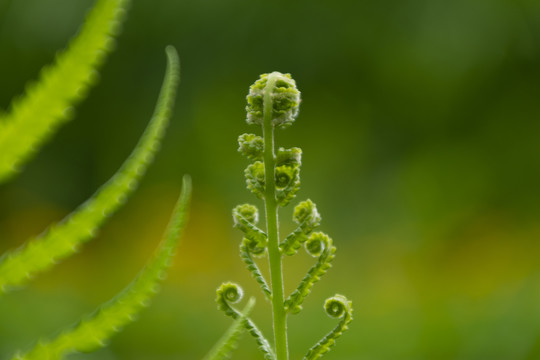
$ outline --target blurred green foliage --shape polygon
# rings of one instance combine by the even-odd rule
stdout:
[[[214,307],[214,291],[224,278],[244,283],[247,295],[259,295],[256,285],[238,259],[239,235],[232,230],[231,207],[251,199],[243,184],[244,159],[235,151],[237,134],[253,130],[244,123],[246,90],[262,71],[292,72],[304,97],[296,127],[277,133],[277,145],[303,148],[302,188],[297,199],[313,198],[324,215],[322,229],[332,235],[338,249],[335,267],[314,291],[301,315],[290,317],[291,353],[296,359],[335,323],[321,310],[324,299],[339,290],[355,302],[355,322],[328,359],[386,359],[532,360],[540,357],[540,2],[533,0],[403,0],[189,1],[135,0],[117,47],[102,71],[102,80],[77,111],[77,119],[63,128],[18,177],[0,188],[0,252],[17,245],[71,211],[112,174],[132,148],[150,116],[161,78],[163,46],[173,43],[182,58],[182,80],[176,113],[158,158],[132,200],[77,257],[68,260],[24,290],[0,299],[0,358],[69,323],[110,296],[134,275],[159,237],[180,186],[181,174],[192,173],[195,190],[191,223],[172,272],[160,296],[132,327],[126,328],[107,349],[80,359],[200,359],[230,324]],[[76,31],[92,0],[0,0],[0,108],[7,108],[13,94],[19,93]],[[291,291],[311,263],[309,258],[285,264],[289,277],[285,284]],[[252,314],[269,333],[269,306],[260,297]],[[257,350],[246,336],[235,358],[249,359]],[[118,269],[116,256],[122,248],[125,266]]]

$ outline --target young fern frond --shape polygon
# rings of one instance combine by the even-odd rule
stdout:
[[[337,326],[312,348],[308,351],[303,360],[315,360],[321,357],[326,353],[331,350],[331,348],[335,343],[336,339],[341,336],[344,331],[348,329],[348,325],[352,320],[352,304],[344,295],[335,295],[335,296],[326,300],[324,308],[328,315],[333,318],[341,318],[340,322]]]
[[[262,137],[254,134],[244,134],[239,137],[239,151],[251,161],[244,172],[247,186],[256,196],[264,200],[266,224],[266,233],[256,227],[258,212],[255,206],[247,204],[237,206],[233,211],[234,226],[245,233],[240,248],[241,257],[266,296],[272,303],[274,338],[274,348],[265,353],[274,355],[276,360],[289,360],[287,333],[287,315],[301,311],[303,302],[313,286],[330,268],[336,250],[331,239],[322,232],[312,233],[320,225],[321,217],[314,203],[310,200],[302,202],[295,207],[293,218],[298,227],[282,241],[279,240],[279,208],[287,205],[296,195],[300,188],[300,171],[302,150],[298,148],[280,148],[275,152],[274,137],[276,128],[286,128],[294,122],[299,110],[300,94],[290,74],[273,73],[264,74],[251,86],[247,99],[247,123],[262,126]],[[303,244],[310,255],[318,258],[317,262],[308,272],[296,290],[286,299],[284,295],[283,268],[282,264],[283,256],[293,256]],[[326,302],[327,311],[331,316],[344,317],[340,325],[311,350],[306,359],[316,359],[328,351],[338,336],[344,331],[351,320],[352,305],[342,296],[338,295]],[[238,312],[229,306],[228,302],[232,303],[242,296],[237,285],[226,282],[218,291],[218,306],[229,316],[238,317]],[[268,256],[270,268],[271,286],[267,283],[251,256]],[[337,312],[343,307],[343,312]]]
[[[254,161],[262,161],[263,159],[264,143],[263,138],[254,134],[242,134],[238,139],[239,146],[238,151],[248,158],[249,160]]]
[[[114,47],[114,37],[118,33],[125,14],[125,10],[131,0],[98,0],[93,9],[86,19],[84,25],[76,37],[72,40],[67,49],[57,55],[54,65],[46,67],[42,70],[38,81],[29,85],[24,96],[13,101],[9,112],[0,116],[0,183],[5,181],[14,174],[53,133],[60,124],[69,120],[72,116],[73,110],[72,106],[83,99],[91,86],[97,81],[98,75],[97,71],[107,55]]]
[[[296,195],[300,188],[300,165],[298,164],[296,165],[284,165],[275,167],[275,176],[276,198],[278,205],[283,207],[287,205]]]
[[[261,272],[259,268],[251,256],[252,254],[250,250],[249,244],[246,240],[245,237],[240,247],[240,255],[242,259],[246,265],[248,270],[251,272],[252,276],[260,286],[263,292],[267,299],[271,301],[272,293],[270,288],[267,282]]]
[[[265,175],[264,163],[261,161],[256,161],[250,165],[244,170],[246,180],[247,188],[252,191],[253,194],[262,199],[264,199],[265,188],[265,180],[264,173]]]
[[[248,302],[248,303],[241,312],[241,315],[234,322],[219,341],[203,359],[204,360],[224,360],[230,358],[230,354],[235,348],[240,337],[245,329],[244,322],[249,315],[255,303],[255,298],[251,297]]]
[[[280,243],[280,249],[283,254],[290,256],[295,255],[300,247],[307,239],[314,229],[320,225],[321,217],[317,210],[316,205],[309,199],[303,202],[302,202],[296,206],[293,215],[293,221],[299,225],[293,232],[286,237],[284,241]]]
[[[301,305],[310,292],[313,286],[327,271],[331,267],[331,263],[335,256],[336,248],[334,247],[332,239],[325,234],[320,232],[312,233],[308,240],[305,243],[306,251],[312,256],[319,257],[316,264],[312,266],[297,288],[287,299],[284,304],[286,311],[295,314],[301,311],[302,307]]]
[[[233,283],[224,283],[217,289],[216,294],[217,294],[216,301],[218,305],[218,309],[222,310],[226,315],[231,317],[235,320],[242,316],[241,312],[232,307],[229,303],[234,304],[240,301],[243,296],[243,291],[239,286]],[[262,333],[249,317],[246,316],[244,322],[244,326],[255,339],[258,345],[259,349],[263,352],[265,360],[275,360],[276,358],[272,349],[268,341]]]
[[[176,90],[179,79],[179,61],[175,49],[167,46],[167,69],[155,111],[147,128],[132,153],[113,177],[88,200],[60,223],[52,227],[45,233],[28,241],[24,245],[17,249],[7,253],[0,258],[0,295],[13,287],[22,285],[35,274],[51,267],[58,261],[71,255],[76,252],[78,247],[95,236],[95,230],[103,224],[109,215],[119,208],[129,194],[133,192],[142,176],[151,162],[154,154],[157,150],[169,120],[174,103]]]
[[[251,256],[260,257],[266,255],[267,247],[267,235],[256,226],[258,219],[258,211],[255,206],[248,204],[244,204],[236,207],[233,211],[234,226],[244,232],[245,235],[240,246],[240,255],[249,270],[254,278],[260,286],[267,299],[271,300],[271,291],[259,268]]]
[[[260,229],[255,225],[258,221],[258,211],[255,206],[248,204],[243,204],[236,207],[233,211],[234,226],[245,233],[245,238],[252,244],[254,253],[260,255],[264,255],[264,251],[266,250],[267,234]]]
[[[61,359],[66,355],[72,352],[79,351],[89,352],[104,346],[106,341],[121,328],[132,321],[135,315],[148,305],[150,300],[158,290],[159,284],[166,276],[166,272],[176,251],[179,240],[187,219],[188,207],[191,195],[191,179],[186,175],[183,180],[182,193],[176,205],[169,224],[164,236],[154,255],[144,268],[130,284],[116,296],[96,310],[93,314],[85,317],[77,324],[69,329],[65,330],[52,340],[39,342],[33,349],[26,353],[16,355],[12,360],[52,360]]]

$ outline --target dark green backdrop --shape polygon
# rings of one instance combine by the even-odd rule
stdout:
[[[277,145],[302,147],[304,154],[300,199],[311,198],[324,216],[322,229],[333,237],[338,249],[334,268],[315,288],[302,313],[290,318],[291,358],[296,359],[336,323],[322,312],[323,299],[339,292],[354,300],[355,320],[328,359],[350,360],[532,360],[540,357],[540,3],[535,0],[250,0],[216,1],[134,0],[116,49],[101,72],[101,81],[77,109],[76,119],[62,128],[17,178],[0,187],[0,252],[16,246],[73,210],[111,176],[131,150],[151,115],[165,67],[164,47],[170,43],[177,48],[182,60],[182,78],[174,117],[158,157],[135,195],[83,251],[33,282],[29,287],[0,299],[0,357],[6,358],[16,349],[30,346],[38,336],[52,334],[117,293],[135,274],[159,240],[180,187],[184,172],[193,176],[194,192],[191,221],[170,275],[151,307],[113,340],[108,348],[91,355],[73,356],[82,359],[200,359],[230,323],[214,306],[214,289],[224,280],[241,282],[248,294],[259,296],[254,317],[270,335],[270,309],[239,259],[237,249],[241,235],[232,229],[231,208],[240,202],[257,201],[245,188],[242,172],[247,163],[236,151],[238,134],[259,130],[246,126],[244,108],[248,87],[263,71],[291,72],[303,94],[300,117],[290,129],[278,132]],[[0,108],[4,108],[73,35],[93,2],[88,0],[0,0]],[[312,262],[304,255],[286,261],[287,289],[292,289]],[[234,357],[238,359],[258,359],[254,343],[246,335]],[[291,229],[289,208],[282,220],[284,232]]]

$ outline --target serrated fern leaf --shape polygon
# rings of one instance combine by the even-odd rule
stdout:
[[[304,360],[314,360],[318,359],[330,351],[335,344],[336,340],[348,329],[348,325],[352,320],[352,311],[353,313],[352,303],[344,296],[338,294],[326,300],[324,308],[328,315],[333,318],[341,319],[337,326],[314,346],[310,349],[303,359]]]
[[[242,259],[246,265],[248,270],[251,272],[252,276],[260,286],[267,299],[271,301],[272,295],[271,291],[269,286],[256,263],[253,259],[250,252],[249,247],[245,243],[247,241],[243,241],[242,245],[240,247],[240,255]]]
[[[245,328],[243,324],[255,304],[255,299],[251,298],[245,308],[241,311],[241,315],[234,322],[214,347],[210,351],[203,360],[224,360],[230,358],[230,354],[236,347],[237,343]]]
[[[125,9],[130,0],[99,0],[91,11],[78,35],[72,40],[67,49],[57,55],[54,65],[44,68],[41,72],[39,80],[35,83],[28,85],[25,96],[14,100],[8,113],[0,117],[0,183],[5,181],[16,172],[19,167],[50,137],[59,124],[68,120],[72,113],[72,106],[84,98],[91,85],[96,82],[98,76],[97,70],[104,61],[106,55],[114,46],[114,37],[118,31],[124,17]]]
[[[314,284],[319,281],[322,276],[325,275],[335,257],[336,248],[333,244],[332,239],[322,232],[312,233],[309,239],[305,242],[305,246],[308,253],[313,256],[318,256],[317,262],[309,270],[298,286],[285,301],[284,305],[286,310],[291,313],[296,314],[300,312],[302,308],[302,303],[309,294]]]
[[[79,351],[87,352],[95,350],[104,346],[106,341],[121,328],[132,321],[135,315],[142,310],[157,291],[158,284],[165,278],[165,273],[177,248],[180,236],[187,218],[187,210],[191,194],[191,179],[185,175],[183,182],[182,193],[177,203],[166,233],[155,254],[131,284],[111,300],[99,308],[92,314],[84,318],[76,325],[69,329],[62,332],[55,338],[49,341],[41,341],[33,349],[26,353],[16,355],[12,360],[57,360],[72,352]]]
[[[6,253],[0,260],[0,295],[12,287],[19,286],[23,284],[36,273],[48,269],[60,260],[76,252],[78,246],[94,237],[96,229],[105,222],[108,216],[118,208],[135,188],[157,150],[169,119],[174,102],[176,90],[179,79],[179,59],[173,47],[167,47],[168,67],[154,114],[148,126],[131,155],[113,177],[88,200],[60,223],[48,229],[48,231],[36,238],[30,240],[21,247],[11,252]]]
[[[234,283],[228,282],[229,283],[224,283],[216,290],[216,301],[218,305],[218,309],[222,310],[226,315],[231,317],[236,320],[242,316],[241,312],[230,305],[237,303],[243,298],[243,291],[241,287]],[[264,360],[276,360],[276,357],[268,341],[252,320],[247,315],[243,323],[245,328],[255,340],[259,348],[264,355]]]

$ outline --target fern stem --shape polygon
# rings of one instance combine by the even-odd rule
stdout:
[[[275,87],[276,77],[270,73],[264,93],[264,110],[263,114],[264,120],[263,128],[264,146],[265,188],[264,198],[266,215],[266,221],[268,240],[268,247],[272,289],[272,303],[274,330],[275,352],[278,360],[288,360],[287,333],[287,315],[284,306],[284,292],[282,266],[282,256],[279,247],[279,235],[278,208],[275,191],[275,181],[274,177],[275,169],[274,136],[274,126],[272,122],[273,108],[272,89]]]

